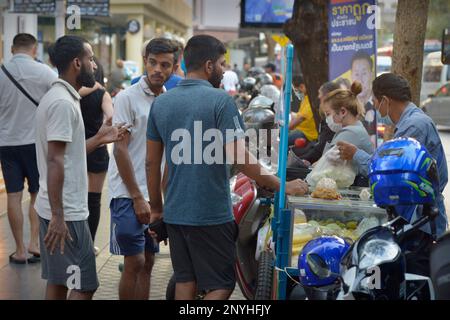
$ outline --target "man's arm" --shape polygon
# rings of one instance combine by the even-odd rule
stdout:
[[[102,108],[105,120],[105,121],[109,121],[107,120],[112,119],[114,111],[112,99],[110,95],[107,91],[105,91],[102,101]]]
[[[155,141],[147,139],[146,164],[146,170],[147,184],[149,193],[151,209],[151,222],[158,219],[162,218],[163,211],[163,207],[161,187],[161,164],[163,152],[163,144],[159,141]],[[167,163],[165,167],[165,173],[167,169]]]
[[[104,122],[99,130],[96,135],[86,140],[86,150],[87,154],[91,153],[100,146],[106,144],[119,141],[123,138],[125,134],[131,126],[124,123],[120,123],[113,126],[111,117]]]
[[[85,97],[97,90],[99,89],[103,89],[103,87],[99,82],[95,82],[95,85],[92,87],[81,87],[78,92],[79,93],[81,97]]]
[[[129,155],[128,148],[130,137],[130,133],[126,132],[122,140],[118,141],[114,144],[114,149],[113,154],[115,158],[119,174],[123,181],[133,201],[134,209],[140,223],[144,224],[148,224],[150,220],[150,207],[148,203],[145,199],[136,181],[134,168]]]
[[[277,191],[280,189],[280,179],[269,172],[262,166],[258,163],[256,158],[246,149],[244,139],[239,139],[225,145],[227,158],[231,163],[236,164],[239,170],[251,179],[255,180],[258,185]],[[286,194],[293,195],[304,195],[308,190],[308,186],[304,181],[297,179],[286,183]]]
[[[362,150],[357,148],[355,145],[342,141],[338,141],[336,144],[340,153],[341,159],[350,161],[352,160],[358,165],[358,173],[366,177],[368,176],[369,165],[370,159],[372,155],[369,154]]]
[[[166,192],[168,180],[168,170],[167,161],[164,166],[163,177],[162,176],[161,186],[163,194],[167,193]]]
[[[50,251],[51,255],[58,244],[59,244],[61,254],[64,254],[64,246],[66,238],[72,240],[66,224],[64,220],[64,216],[62,196],[64,180],[64,157],[66,145],[66,142],[56,141],[48,141],[48,152],[47,161],[48,171],[47,175],[48,195],[52,216],[49,225],[47,233],[44,239],[45,245]]]
[[[305,118],[303,116],[299,115],[295,115],[294,117],[293,115],[291,122],[289,124],[289,130],[293,130],[295,127],[305,120]]]

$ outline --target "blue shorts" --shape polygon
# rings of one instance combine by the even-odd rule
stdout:
[[[137,218],[133,206],[133,200],[126,198],[116,198],[111,200],[110,206],[111,216],[111,227],[110,250],[111,254],[117,255],[130,256],[141,254],[145,252],[155,253],[159,252],[159,244],[156,244],[151,236],[145,232],[148,226],[140,223]]]
[[[39,176],[37,164],[35,144],[29,144],[31,145],[11,146],[6,146],[0,147],[0,160],[7,193],[14,193],[23,191],[25,178],[27,179],[28,187],[28,191],[31,193],[37,193],[39,189]]]

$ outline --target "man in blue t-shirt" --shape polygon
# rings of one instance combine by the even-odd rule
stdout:
[[[155,99],[149,115],[147,133],[147,154],[146,158],[147,178],[151,209],[151,222],[164,218],[169,236],[171,256],[176,282],[175,299],[194,299],[196,290],[204,290],[208,292],[205,299],[228,299],[234,289],[236,281],[234,267],[236,260],[235,242],[238,234],[238,228],[233,218],[229,182],[229,164],[236,164],[239,170],[259,184],[275,190],[279,190],[279,179],[267,172],[245,148],[244,129],[243,121],[233,100],[225,91],[219,89],[224,72],[226,48],[217,38],[206,35],[191,37],[186,47],[184,55],[187,72],[187,79],[181,81],[177,87]],[[165,150],[168,176],[163,209],[161,190],[161,173],[160,168],[163,150]],[[307,185],[300,179],[286,183],[286,193],[299,195],[307,192]]]

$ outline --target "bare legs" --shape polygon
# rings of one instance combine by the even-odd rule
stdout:
[[[22,198],[23,192],[7,193],[7,208],[8,218],[15,242],[16,242],[16,252],[14,258],[21,260],[25,260],[27,257],[23,236],[23,225],[24,221],[22,207]],[[36,199],[36,193],[31,193],[29,212],[30,226],[30,243],[28,249],[29,253],[39,253],[39,222],[37,214],[34,208],[34,204]]]

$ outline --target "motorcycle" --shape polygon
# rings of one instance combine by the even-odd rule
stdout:
[[[413,223],[409,223],[402,217],[397,217],[386,224],[372,229],[363,234],[352,246],[347,254],[343,257],[342,266],[341,290],[337,298],[339,300],[357,299],[368,300],[435,300],[434,289],[430,278],[424,275],[409,273],[408,252],[404,249],[410,239],[419,238],[425,236],[420,228],[435,218],[438,213],[436,208],[429,206],[424,206],[423,216]],[[395,209],[388,208],[388,212]]]
[[[386,210],[389,223],[372,228],[362,234],[359,238],[342,257],[340,271],[333,270],[332,265],[327,259],[328,252],[307,257],[305,264],[309,266],[309,271],[320,280],[334,277],[334,284],[340,284],[336,300],[435,300],[434,288],[430,277],[429,258],[434,246],[435,234],[434,220],[439,213],[434,203],[438,194],[439,180],[436,161],[432,159],[428,151],[412,138],[400,138],[385,143],[378,149],[371,162],[369,172],[370,183],[375,203]],[[436,275],[448,266],[444,259],[443,263],[431,265]],[[423,230],[424,226],[431,227],[431,235]],[[414,220],[414,214],[419,218]]]
[[[436,299],[441,300],[450,300],[450,232],[449,232],[443,236],[439,239],[437,243],[432,250],[430,257],[430,271],[433,284],[436,291]]]

